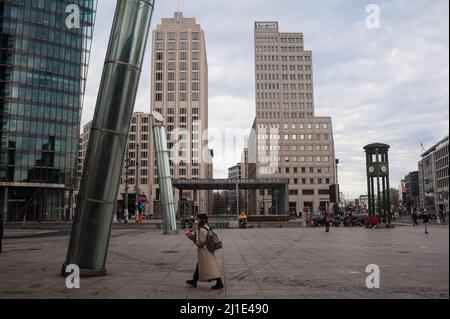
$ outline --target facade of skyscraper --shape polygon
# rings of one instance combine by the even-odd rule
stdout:
[[[208,128],[208,68],[206,51],[205,34],[194,18],[184,18],[182,12],[176,12],[173,18],[163,19],[161,23],[153,32],[152,69],[151,109],[160,113],[164,116],[165,120],[164,124],[168,133],[168,146],[171,151],[171,176],[176,179],[200,179],[212,177],[212,152],[208,148],[208,137],[203,134]],[[175,194],[175,204],[177,208],[180,200],[193,202],[195,212],[209,212],[211,195],[206,191],[189,191]],[[150,157],[150,174],[153,185],[151,205],[151,209],[157,217],[160,213],[156,165],[153,146],[151,146]]]
[[[63,0],[41,1],[4,0],[0,2],[0,113],[1,127],[0,174],[1,206],[3,212],[8,212],[4,218],[13,221],[25,218],[29,220],[60,220],[66,218],[69,205],[69,192],[76,189],[77,157],[80,128],[80,122],[96,7],[96,0]]]
[[[242,179],[242,163],[238,163],[238,164],[234,166],[229,168],[228,171],[228,179]]]
[[[449,136],[447,136],[441,140],[422,154],[422,160],[418,163],[419,171],[419,188],[420,208],[429,211],[441,211],[448,214],[449,210]]]
[[[420,208],[420,201],[419,192],[420,194],[419,185],[419,172],[417,171],[413,171],[415,172],[410,172],[405,178],[405,194],[406,200],[405,207],[409,212],[416,211]]]
[[[289,209],[291,213],[315,212],[326,207],[330,203],[329,186],[336,183],[336,165],[332,123],[331,118],[315,116],[312,53],[304,48],[303,33],[281,33],[277,22],[255,22],[256,114],[256,119],[253,127],[255,136],[249,141],[249,163],[257,163],[249,168],[250,178],[278,178],[289,179]],[[267,215],[274,213],[270,208],[271,190],[257,193],[254,213]]]
[[[152,192],[152,186],[149,168],[149,153],[151,141],[150,142],[151,120],[151,115],[147,113],[137,112],[133,114],[128,141],[128,154],[123,165],[123,170],[120,187],[117,197],[117,212],[118,218],[123,218],[126,181],[128,177],[129,211],[130,216],[135,214],[136,208],[136,196],[147,198],[147,202],[145,203],[145,208],[140,208],[140,213],[146,215],[152,214],[149,203]],[[85,160],[92,122],[90,122],[85,125],[80,138],[78,164],[78,176],[80,181],[83,172],[84,160]],[[128,170],[128,176],[124,173]]]

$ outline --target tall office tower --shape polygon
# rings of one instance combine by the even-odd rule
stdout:
[[[69,204],[69,193],[76,189],[77,157],[80,129],[80,122],[90,51],[96,6],[96,0],[78,1],[55,0],[49,1],[31,1],[1,0],[0,5],[0,140],[0,207],[2,212],[9,212],[2,216],[11,221],[26,219],[31,220],[60,220],[66,217]]]
[[[278,22],[255,22],[256,115],[254,127],[256,133],[253,144],[254,150],[249,150],[249,154],[257,164],[252,171],[252,178],[278,178],[289,179],[289,206],[290,212],[302,213],[307,212],[314,212],[326,207],[330,201],[329,186],[336,183],[336,162],[331,117],[315,117],[312,52],[304,49],[303,33],[279,33]],[[272,192],[263,190],[256,197],[256,214],[271,214]]]
[[[449,210],[449,149],[449,137],[448,135],[422,154],[422,160],[418,163],[419,171],[419,189],[420,209],[423,210],[440,212],[441,211],[448,214]]]
[[[164,19],[153,33],[152,68],[152,82],[151,109],[160,113],[166,118],[164,123],[168,133],[168,147],[172,150],[171,163],[171,174],[174,179],[196,179],[211,178],[211,163],[212,153],[208,148],[208,137],[203,134],[208,128],[208,70],[204,32],[194,18],[184,18],[182,12],[176,12],[174,18]],[[180,199],[191,203],[194,208],[194,213],[201,212],[209,213],[211,196],[205,191],[199,192],[184,192],[175,194],[176,207],[178,207]],[[159,199],[159,193],[155,160],[150,160],[150,171],[154,185],[152,195],[152,210],[157,216],[160,212]],[[153,147],[151,153],[151,158],[155,158]]]
[[[151,117],[149,113],[136,112],[133,114],[128,141],[128,152],[123,165],[123,170],[120,187],[117,196],[117,203],[118,217],[123,218],[124,205],[126,182],[127,178],[125,173],[128,168],[128,194],[129,212],[130,216],[134,215],[138,207],[136,207],[136,196],[147,199],[143,208],[139,208],[139,212],[146,215],[151,214],[149,199],[151,199],[152,187],[151,179],[149,169],[149,154],[151,141],[150,136],[151,126],[150,128]],[[78,171],[79,180],[81,178],[89,140],[92,122],[88,122],[84,127],[80,140],[79,148]]]

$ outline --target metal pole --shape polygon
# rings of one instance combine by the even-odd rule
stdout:
[[[390,181],[390,176],[389,173],[386,177],[387,188],[388,190],[387,197],[387,201],[389,213],[389,216],[388,223],[391,224],[391,206]],[[387,149],[386,154],[386,165],[390,166],[389,165],[389,154]],[[390,170],[389,171],[390,173]]]
[[[237,181],[236,186],[236,198],[237,212],[238,218],[240,217],[239,196],[239,185]]]
[[[73,210],[73,192],[74,194],[73,190],[70,190],[69,193],[69,201],[68,216],[65,216],[65,222],[67,222],[72,219],[71,218]]]
[[[178,234],[176,219],[172,181],[170,170],[169,153],[167,146],[167,134],[162,122],[163,120],[161,114],[157,119],[154,112],[153,138],[154,138],[156,160],[160,194],[160,204],[163,216],[164,224],[164,234],[173,235]]]
[[[368,203],[369,207],[368,208],[370,218],[375,216],[372,216],[372,201],[371,179],[369,175],[367,179],[368,197]],[[368,156],[367,157],[368,159]]]
[[[390,188],[390,178],[388,175],[386,178],[387,187],[388,191],[387,196],[388,216],[388,223],[391,224],[391,205]]]
[[[128,223],[129,211],[129,166],[129,156],[128,143],[127,145],[126,155],[125,168],[125,186],[124,205],[124,223],[126,224]]]
[[[102,276],[106,274],[106,261],[117,194],[120,184],[120,180],[128,137],[141,71],[153,10],[154,0],[118,0],[97,102],[80,190],[74,224],[73,224],[66,262],[63,266],[62,274],[67,276],[66,265],[75,264],[80,268],[80,276]]]
[[[140,150],[140,146],[141,145],[137,144],[136,163],[136,172],[135,177],[136,175],[135,192],[135,222],[138,223],[138,219],[140,215],[139,206],[139,196],[140,198],[139,181],[140,177],[139,170],[139,162],[140,158],[139,156]]]

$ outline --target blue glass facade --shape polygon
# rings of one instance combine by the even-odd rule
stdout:
[[[81,115],[96,8],[96,0],[0,0],[0,140],[1,144],[0,161],[0,187],[9,187],[9,219],[22,218],[22,214],[28,214],[28,219],[60,219],[64,214],[64,192],[76,187],[77,159]],[[71,5],[76,5],[80,13],[79,17],[80,25],[69,24],[77,19],[77,13]]]

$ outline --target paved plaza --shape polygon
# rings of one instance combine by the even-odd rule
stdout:
[[[195,289],[187,286],[184,281],[191,279],[196,263],[196,248],[182,234],[175,236],[165,236],[157,229],[115,229],[112,234],[107,266],[108,275],[101,278],[81,278],[81,289],[68,290],[65,286],[65,279],[58,275],[65,259],[69,237],[67,229],[59,231],[40,230],[34,231],[7,229],[6,234],[10,239],[4,240],[4,249],[0,257],[0,298],[83,298],[218,299],[282,299],[385,298],[449,298],[449,226],[432,226],[430,235],[425,235],[422,227],[405,226],[394,229],[374,230],[343,228],[334,228],[327,235],[323,229],[301,228],[284,228],[235,230],[217,230],[224,243],[224,249],[216,254],[224,276],[225,286],[224,291],[212,291],[209,283],[202,283]],[[381,272],[381,288],[372,290],[366,288],[366,267],[369,263],[379,265]]]

